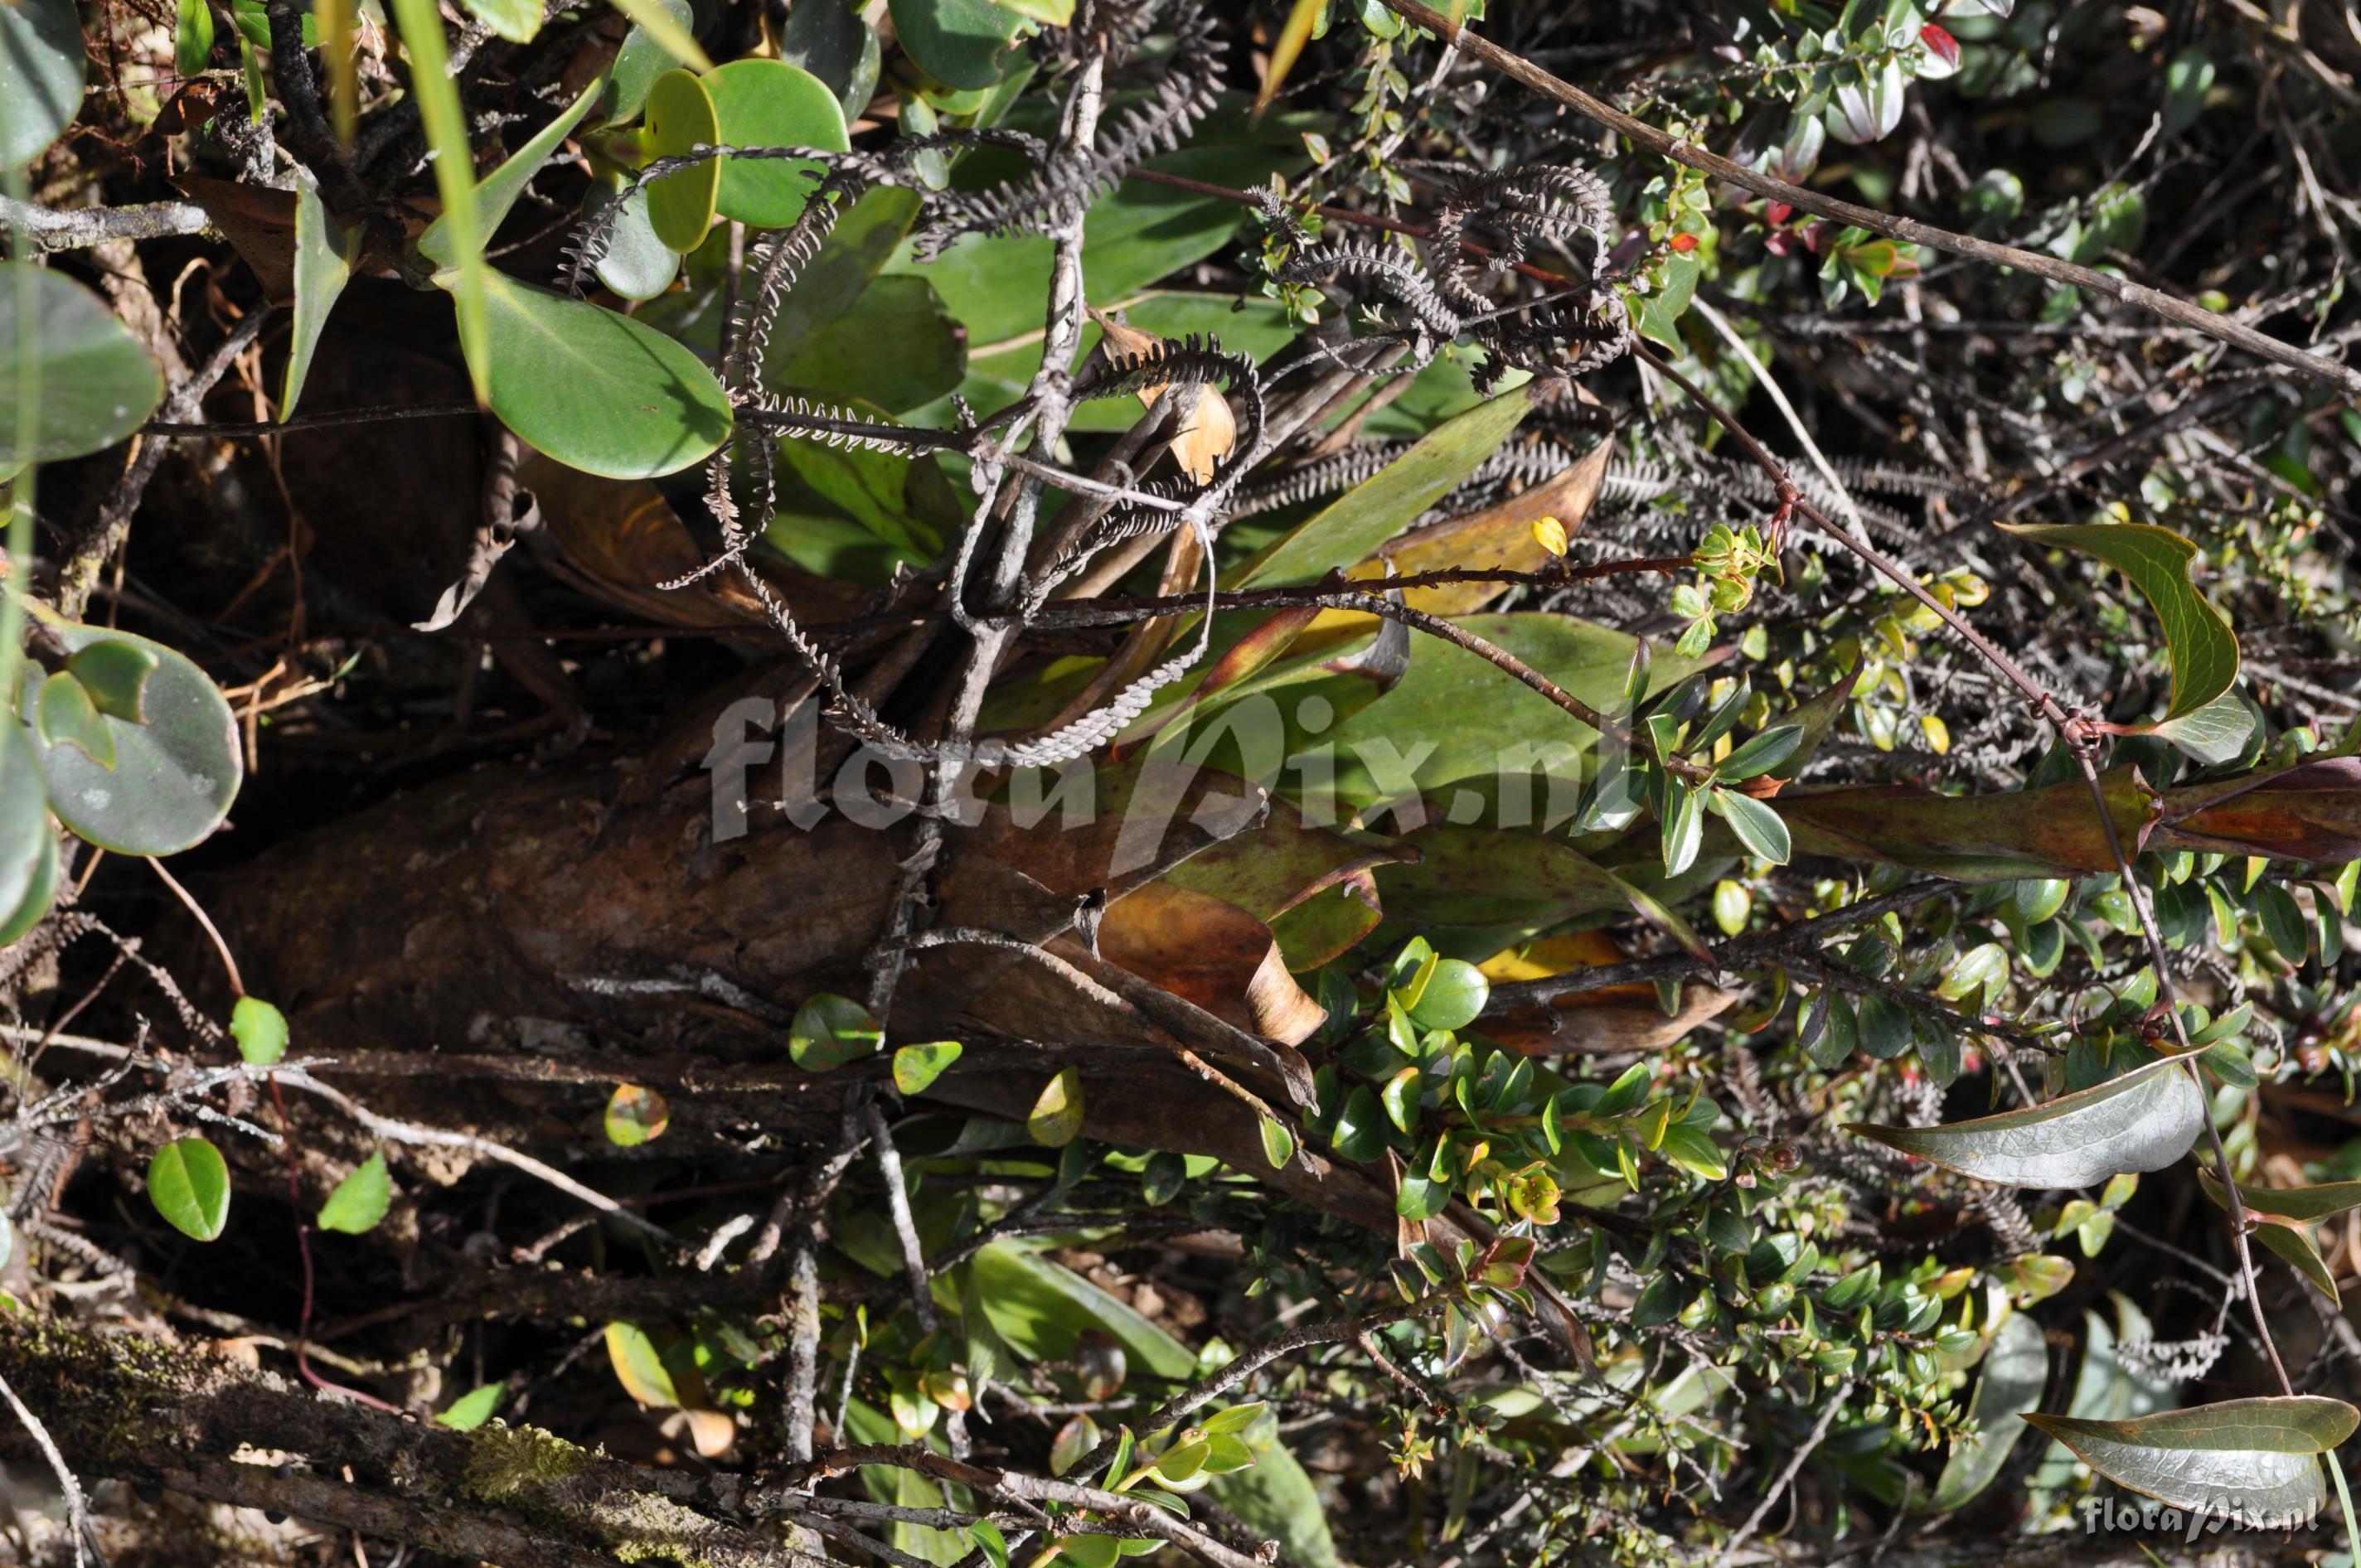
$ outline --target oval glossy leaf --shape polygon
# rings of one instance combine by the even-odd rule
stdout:
[[[790,1026],[789,1051],[796,1065],[809,1072],[828,1071],[876,1053],[883,1046],[883,1030],[874,1018],[860,1003],[838,994],[823,992],[813,995],[800,1006]]]
[[[243,1060],[252,1066],[270,1066],[283,1058],[291,1036],[288,1023],[280,1010],[267,1001],[249,995],[239,997],[233,1007],[229,1028]]]
[[[831,90],[811,72],[780,60],[744,59],[723,65],[701,80],[716,114],[719,144],[741,147],[807,147],[833,151],[849,150],[850,143],[843,112]],[[811,159],[726,159],[721,161],[716,205],[720,215],[762,228],[786,227],[799,217],[822,167]]]
[[[921,69],[946,85],[967,92],[993,87],[1001,80],[1011,61],[1004,57],[1027,22],[1016,12],[984,0],[889,0],[890,13],[900,46]]]
[[[714,375],[687,349],[645,324],[591,304],[495,274],[489,281],[489,400],[494,412],[517,433],[556,462],[607,477],[641,478],[669,473],[706,457],[730,432],[730,404]]]
[[[170,649],[125,632],[74,624],[51,628],[73,654],[105,640],[128,642],[156,656],[156,667],[140,690],[144,723],[104,718],[116,755],[113,769],[102,768],[76,745],[42,747],[40,759],[51,808],[69,828],[93,843],[124,853],[154,857],[175,853],[203,840],[223,821],[243,779],[243,759],[233,714],[214,682],[192,662]]]
[[[49,145],[77,115],[82,104],[84,76],[82,32],[72,0],[16,0],[0,6],[0,169],[14,169],[30,161]]]
[[[2190,572],[2198,549],[2191,541],[2165,528],[2143,524],[2000,524],[2008,532],[2037,543],[2058,546],[2091,555],[2125,574],[2161,622],[2171,667],[2171,701],[2164,720],[2169,723],[2207,706],[2226,692],[2239,670],[2239,646],[2226,617],[2199,592]]]
[[[602,1117],[603,1133],[610,1143],[619,1146],[639,1146],[662,1135],[669,1124],[669,1106],[661,1092],[633,1084],[620,1085],[610,1096]]]
[[[1458,959],[1444,959],[1437,962],[1415,1005],[1409,1007],[1410,1018],[1423,1030],[1456,1030],[1473,1022],[1481,1014],[1488,1000],[1488,981],[1476,966]]]
[[[1906,1129],[1850,1123],[1848,1130],[1969,1177],[2009,1186],[2059,1189],[2095,1185],[2121,1173],[2160,1169],[2185,1155],[2204,1125],[2205,1099],[2182,1066],[2169,1059],[2149,1065],[2105,1083],[2026,1109],[1942,1126]]]
[[[318,1223],[321,1230],[355,1234],[367,1234],[381,1222],[390,1208],[392,1192],[390,1173],[382,1153],[376,1153],[340,1181],[319,1212]]]
[[[218,1237],[225,1228],[230,1199],[229,1177],[222,1156],[207,1140],[190,1136],[166,1145],[152,1157],[147,1172],[147,1188],[152,1205],[169,1223],[197,1241],[208,1242]]]
[[[2126,1420],[2099,1420],[2037,1414],[2024,1418],[2111,1480],[2176,1507],[2202,1513],[2235,1508],[2249,1516],[2261,1513],[2308,1518],[2328,1501],[2326,1486],[2316,1455],[2333,1450],[2355,1431],[2357,1412],[2341,1400],[2313,1396],[2239,1399]]]
[[[96,453],[127,437],[152,411],[163,395],[162,376],[136,338],[93,291],[60,273],[22,262],[0,262],[0,338],[13,373],[0,377],[0,469]],[[30,449],[19,448],[19,381],[12,367],[16,365],[20,302],[34,312],[35,405]],[[14,6],[0,6],[0,60],[5,60],[11,35],[5,15]],[[0,63],[0,99],[5,99],[7,67]]]
[[[921,1093],[961,1057],[963,1046],[958,1041],[937,1041],[901,1047],[895,1053],[892,1070],[897,1091],[906,1096]]]
[[[660,76],[649,90],[645,110],[645,148],[656,159],[685,155],[697,146],[719,143],[715,104],[698,78],[687,71],[675,70]],[[649,220],[657,237],[675,251],[686,254],[699,246],[713,220],[721,171],[720,159],[710,159],[653,181],[647,186]]]
[[[2025,1429],[2018,1419],[2033,1412],[2047,1387],[2048,1363],[2046,1338],[2039,1325],[2023,1312],[2015,1312],[2003,1323],[1986,1352],[1971,1410],[1977,1431],[1954,1442],[1927,1508],[1944,1512],[1961,1506],[1983,1491],[1996,1478]]]

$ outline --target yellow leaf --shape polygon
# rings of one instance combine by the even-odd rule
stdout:
[[[1027,1131],[1037,1143],[1056,1148],[1072,1141],[1081,1132],[1083,1120],[1082,1093],[1078,1073],[1071,1067],[1060,1070],[1044,1088],[1027,1119]]]

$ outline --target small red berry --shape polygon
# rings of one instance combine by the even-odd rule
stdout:
[[[1699,243],[1696,235],[1687,233],[1680,233],[1673,236],[1669,241],[1670,248],[1676,253],[1686,254],[1694,250]]]

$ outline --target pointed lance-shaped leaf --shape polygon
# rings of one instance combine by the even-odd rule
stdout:
[[[2116,1483],[2200,1515],[2235,1508],[2245,1514],[2307,1518],[2327,1503],[2326,1487],[2316,1455],[2332,1451],[2353,1432],[2361,1414],[2342,1400],[2312,1396],[2238,1399],[2126,1420],[2097,1420],[2031,1413],[2024,1419],[2067,1446],[2092,1468]]]
[[[2308,1222],[2320,1222],[2361,1206],[2361,1181],[2344,1181],[2286,1189],[2240,1187],[2243,1207],[2259,1213]],[[2218,1204],[2226,1207],[2226,1194],[2213,1172],[2201,1169],[2199,1175],[2206,1193]]]
[[[1912,1128],[1849,1124],[1847,1129],[1968,1177],[2015,1187],[2062,1189],[2092,1185],[2125,1171],[2145,1172],[2169,1166],[2185,1155],[2202,1128],[2207,1107],[2203,1094],[2180,1062],[2167,1059],[2135,1070],[2105,1083],[2026,1109],[1942,1126]]]

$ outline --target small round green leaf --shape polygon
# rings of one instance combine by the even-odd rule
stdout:
[[[103,767],[77,744],[51,744],[39,749],[50,807],[70,829],[94,844],[130,855],[160,856],[179,852],[207,838],[224,819],[243,779],[243,755],[233,714],[213,680],[187,658],[158,643],[104,628],[67,625],[51,629],[72,655],[101,641],[131,642],[156,657],[156,667],[140,689],[141,724],[108,716],[102,719],[116,752],[113,768]],[[36,688],[28,682],[24,699],[34,698]]]
[[[321,1230],[356,1234],[366,1234],[382,1221],[390,1207],[392,1191],[389,1170],[382,1154],[378,1152],[342,1179],[334,1190],[317,1215]]]
[[[490,407],[511,430],[558,463],[617,479],[648,477],[676,471],[711,454],[730,432],[730,401],[710,370],[687,349],[648,325],[596,305],[524,284],[495,272],[487,286]]]
[[[895,1049],[893,1063],[893,1074],[897,1090],[906,1096],[920,1093],[960,1057],[963,1048],[959,1041],[938,1041],[906,1046]]]
[[[228,1171],[220,1153],[202,1137],[187,1137],[167,1144],[150,1159],[146,1182],[152,1205],[169,1223],[197,1241],[208,1242],[220,1236],[225,1225],[230,1196]]]
[[[1476,966],[1457,959],[1441,959],[1436,962],[1416,1003],[1408,1008],[1411,1019],[1423,1030],[1455,1030],[1472,1023],[1483,1011],[1488,1000],[1488,981]]]
[[[290,1038],[289,1025],[282,1013],[274,1004],[255,996],[240,996],[233,1006],[229,1028],[244,1060],[251,1066],[270,1066],[283,1058]]]
[[[633,1084],[622,1084],[614,1091],[605,1109],[603,1120],[604,1133],[609,1142],[620,1146],[637,1146],[655,1139],[666,1130],[669,1121],[669,1106],[661,1092]]]
[[[716,114],[719,144],[741,147],[807,147],[833,151],[848,151],[850,143],[843,112],[830,89],[811,72],[780,60],[744,59],[723,65],[701,79]],[[755,227],[774,228],[791,225],[802,213],[821,167],[811,159],[722,159],[716,203],[720,214]]]
[[[649,90],[645,109],[645,147],[653,159],[686,155],[697,146],[720,142],[714,103],[697,76],[685,70],[673,70],[659,77]],[[650,221],[656,236],[677,253],[695,250],[713,221],[721,171],[721,160],[709,159],[652,182],[648,187]]]
[[[876,1053],[883,1046],[883,1030],[862,1004],[838,994],[821,992],[807,1000],[798,1010],[790,1028],[789,1052],[794,1063],[807,1071],[825,1072]]]
[[[0,262],[0,338],[11,373],[0,376],[0,468],[78,456],[103,450],[127,437],[150,414],[163,396],[162,376],[136,338],[93,291],[63,274],[24,262]],[[34,407],[30,450],[18,447],[19,378],[15,372],[21,293],[34,313]],[[44,7],[47,0],[27,0],[27,4],[0,5],[0,105],[7,102],[10,45],[16,37],[11,14]],[[5,140],[7,107],[0,106],[0,141]],[[0,165],[17,160],[0,156]]]

